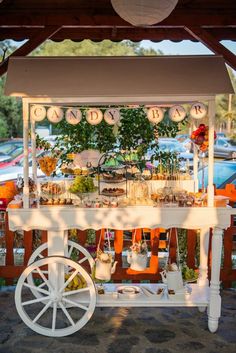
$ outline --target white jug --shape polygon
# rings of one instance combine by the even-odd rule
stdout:
[[[117,261],[114,262],[112,266],[112,262],[104,262],[99,259],[96,259],[95,262],[95,278],[100,280],[109,281],[111,278],[111,274],[113,274],[114,273],[116,269]]]
[[[180,270],[176,271],[169,271],[163,270],[165,271],[160,272],[160,274],[162,278],[163,283],[167,284],[168,289],[171,290],[177,291],[183,289],[183,283],[182,274]]]
[[[142,254],[132,251],[128,251],[127,257],[127,261],[130,265],[130,268],[133,270],[138,271],[142,271],[146,269],[147,265],[147,254]]]

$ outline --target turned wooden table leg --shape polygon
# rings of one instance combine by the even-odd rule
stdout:
[[[209,228],[202,228],[200,231],[200,263],[199,270],[198,285],[202,287],[207,287],[209,286],[208,273],[208,257],[209,237]],[[204,312],[206,308],[206,306],[202,306],[197,308],[200,312]]]
[[[210,292],[208,312],[208,324],[209,330],[213,333],[217,331],[218,325],[218,321],[220,317],[221,313],[221,307],[220,284],[220,270],[221,264],[222,242],[222,238],[223,230],[219,228],[213,228],[212,247],[212,260],[211,273]]]
[[[208,257],[209,237],[209,228],[202,228],[200,232],[200,261],[199,272],[198,285],[201,286],[207,286],[209,285],[208,274]]]

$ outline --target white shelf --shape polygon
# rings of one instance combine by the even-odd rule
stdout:
[[[165,294],[160,298],[155,294],[148,296],[142,293],[138,297],[134,299],[127,299],[125,300],[118,297],[113,297],[112,292],[116,294],[117,292],[117,288],[122,285],[124,286],[124,283],[120,284],[104,284],[105,292],[112,293],[109,295],[97,295],[97,302],[96,306],[99,307],[151,307],[182,306],[187,307],[208,306],[208,296],[209,288],[201,287],[196,284],[191,285],[192,290],[191,294],[187,294],[181,299],[174,298],[170,299]],[[154,293],[157,293],[158,288],[163,288],[163,285],[159,284],[148,284],[125,284],[125,286],[134,286],[150,288]]]

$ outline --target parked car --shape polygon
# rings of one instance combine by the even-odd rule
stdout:
[[[23,148],[23,144],[22,140],[7,140],[9,141],[1,142],[0,145],[0,153],[7,155],[11,155],[15,152],[14,151],[21,147]]]
[[[222,132],[217,132],[216,134],[217,138],[226,138],[226,134]]]
[[[23,175],[23,166],[24,158],[22,157],[20,161],[15,165],[13,165],[0,169],[0,183],[7,181],[14,180],[16,180],[19,174]],[[29,157],[29,175],[32,175],[32,159],[30,154]],[[37,175],[40,177],[44,176],[44,174],[39,167],[38,169],[37,167]],[[39,156],[44,152],[42,152],[37,156]]]
[[[22,153],[18,155],[16,156],[18,157],[14,157],[14,154],[12,158],[11,156],[10,159],[6,161],[1,162],[0,160],[0,169],[12,166],[14,166],[20,163],[24,156],[23,151],[22,152]],[[29,148],[29,158],[31,158],[31,148]],[[38,152],[40,151],[39,149]]]
[[[11,160],[11,156],[4,154],[0,154],[0,164],[2,162],[6,162],[10,160]]]
[[[214,163],[214,183],[217,188],[224,188],[226,184],[231,183],[235,183],[236,186],[236,162],[232,160],[225,160],[223,161],[218,161]],[[208,167],[207,165],[204,169],[204,186],[206,187],[208,183]],[[202,168],[198,173],[199,185],[200,189],[202,186],[203,172]]]
[[[159,148],[161,151],[170,152],[177,152],[177,153],[179,157],[179,161],[185,164],[188,163],[189,167],[192,168],[193,164],[193,153],[190,152],[184,148],[180,142],[173,138],[161,138],[158,140]],[[152,150],[148,150],[147,155],[149,159],[150,159],[153,154],[153,152]]]
[[[176,134],[176,139],[180,142],[184,141],[185,139],[189,138],[189,134],[178,134],[177,136]]]
[[[214,155],[215,157],[226,158],[236,158],[236,146],[231,144],[229,139],[223,138],[218,138],[215,140],[214,147]]]

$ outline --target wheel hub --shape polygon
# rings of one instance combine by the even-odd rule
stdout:
[[[58,302],[62,301],[62,294],[58,292],[54,291],[55,292],[52,292],[51,296],[51,300],[54,302]]]

